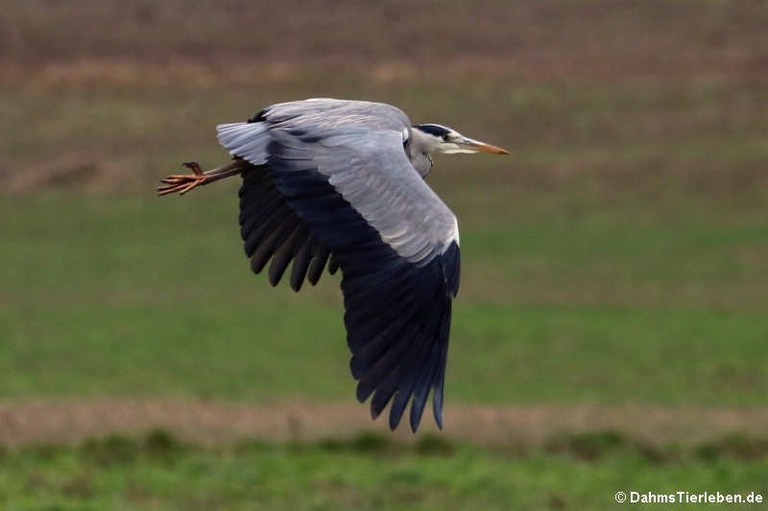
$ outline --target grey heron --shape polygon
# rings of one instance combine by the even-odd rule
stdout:
[[[271,285],[277,285],[291,262],[290,287],[298,292],[306,278],[314,286],[326,268],[332,274],[341,269],[347,339],[352,355],[350,367],[357,384],[357,398],[362,404],[371,396],[371,416],[376,419],[390,402],[389,427],[396,429],[410,401],[410,429],[417,431],[431,389],[434,419],[441,430],[444,386],[452,302],[459,288],[459,236],[457,218],[424,181],[432,168],[431,153],[476,153],[509,154],[506,150],[464,136],[453,129],[436,124],[412,125],[404,111],[384,103],[316,98],[270,105],[246,121],[217,126],[218,140],[233,158],[233,163],[204,172],[197,163],[187,163],[193,174],[175,174],[163,179],[157,194],[183,193],[229,176],[242,175],[242,185],[239,193],[241,234],[253,272],[260,273],[271,259],[268,274]]]

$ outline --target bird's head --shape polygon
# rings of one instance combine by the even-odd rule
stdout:
[[[439,152],[447,154],[468,153],[484,152],[493,154],[504,155],[511,154],[507,150],[467,137],[452,129],[438,124],[421,124],[412,126],[412,131],[415,142],[422,147],[424,152],[429,153],[434,153]]]

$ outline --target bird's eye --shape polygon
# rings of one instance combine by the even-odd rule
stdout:
[[[449,134],[444,134],[442,138],[444,142],[445,141],[449,141]]]

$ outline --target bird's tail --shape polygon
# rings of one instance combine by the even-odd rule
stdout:
[[[222,124],[217,126],[218,141],[229,151],[231,155],[241,158],[255,165],[262,165],[266,163],[268,154],[267,149],[270,140],[267,129],[267,125],[263,122],[242,122],[238,123]]]

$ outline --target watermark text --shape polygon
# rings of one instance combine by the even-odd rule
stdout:
[[[617,503],[644,504],[721,504],[725,503],[732,504],[761,504],[765,502],[765,496],[760,492],[731,493],[718,491],[712,492],[707,491],[701,492],[678,491],[672,492],[655,492],[649,491],[643,492],[631,490],[632,491],[619,491],[615,493],[614,498]]]

